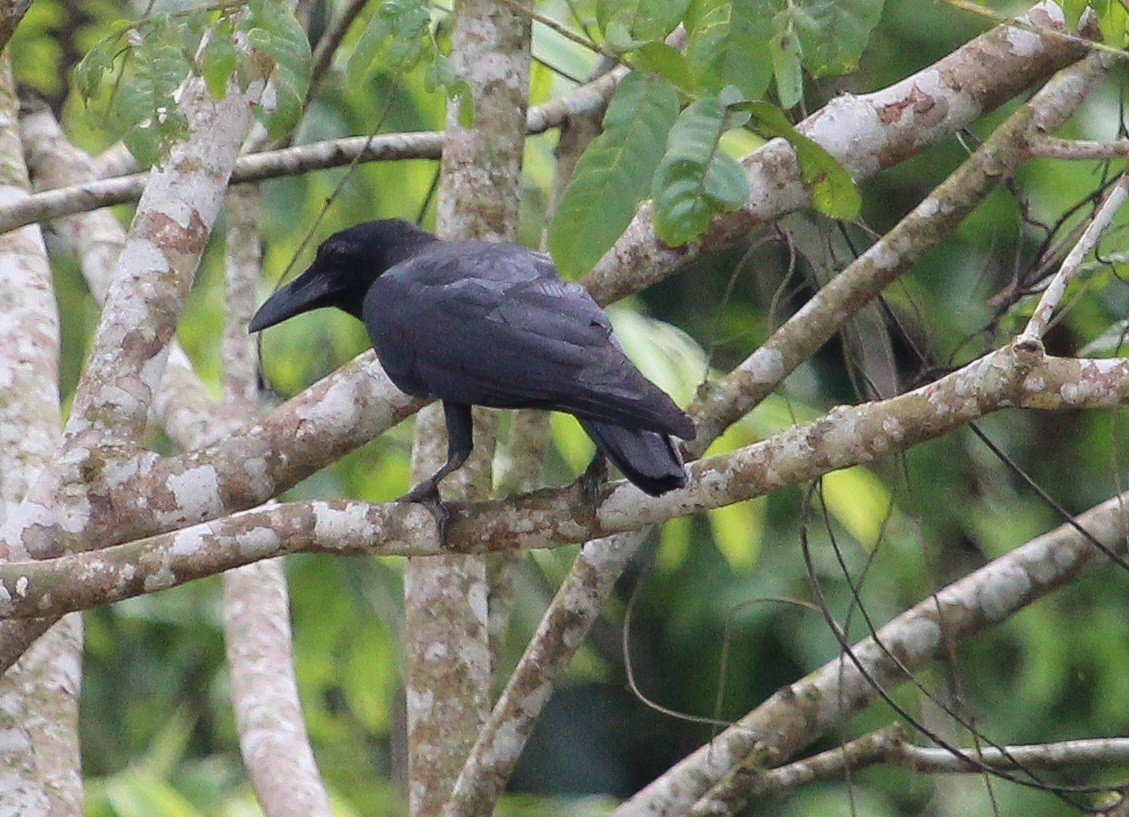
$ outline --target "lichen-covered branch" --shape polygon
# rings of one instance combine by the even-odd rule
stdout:
[[[1101,738],[999,747],[968,747],[960,750],[963,757],[945,749],[908,743],[903,726],[895,725],[847,742],[833,749],[774,768],[744,768],[736,770],[731,778],[733,799],[707,796],[698,801],[688,813],[689,817],[709,817],[737,813],[746,802],[784,794],[818,782],[842,779],[850,773],[872,766],[884,764],[931,774],[982,773],[984,765],[1001,769],[1051,770],[1092,769],[1096,766],[1122,765],[1129,760],[1129,738]],[[974,758],[977,763],[971,763],[965,758]]]
[[[329,800],[312,752],[299,699],[291,643],[289,597],[282,559],[263,560],[223,574],[223,598],[225,646],[241,753],[265,817],[330,817]],[[230,423],[253,416],[256,403],[258,370],[255,341],[246,328],[255,308],[262,259],[259,190],[249,186],[236,186],[228,194],[229,225],[226,246],[226,271],[225,310],[221,354],[223,366],[223,403],[219,414]]]
[[[170,345],[166,369],[153,403],[153,412],[170,438],[185,450],[193,449],[205,435],[214,418],[214,403],[178,342],[173,340]],[[51,188],[84,182],[94,178],[92,160],[68,141],[49,109],[45,108],[25,115],[20,123],[28,165],[37,186]],[[77,253],[82,273],[97,301],[104,301],[126,239],[125,231],[113,214],[105,209],[60,219],[55,226],[57,234]]]
[[[449,556],[431,559],[409,559],[404,575],[409,773],[409,814],[419,817],[439,815],[490,706],[491,666],[486,559],[481,557]],[[530,57],[530,22],[494,0],[460,0],[454,4],[452,40],[452,61],[471,89],[475,114],[473,127],[460,126],[458,102],[449,104],[437,202],[437,233],[443,238],[508,240],[516,234],[528,92]],[[474,409],[474,454],[450,481],[462,497],[489,497],[495,440],[493,412]],[[413,480],[429,477],[445,459],[445,441],[437,405],[418,415],[413,453]],[[474,816],[485,817],[493,811],[489,804]]]
[[[28,227],[0,237],[0,302],[5,310],[0,325],[0,475],[0,520],[25,497],[39,475],[48,468],[62,429],[58,376],[60,340],[58,312],[44,244],[38,227]],[[81,616],[71,615],[51,628],[15,668],[0,679],[0,739],[2,743],[0,812],[61,817],[80,817],[83,799],[78,736],[78,697],[82,655]],[[0,53],[0,198],[11,202],[28,197],[29,182],[17,125],[19,105],[8,56]]]
[[[853,645],[852,651],[866,674],[845,655],[779,691],[752,712],[699,749],[615,810],[616,817],[668,817],[685,814],[707,790],[738,766],[750,753],[779,760],[789,757],[877,697],[877,687],[888,688],[905,680],[905,672],[943,655],[946,645],[971,637],[1074,579],[1083,569],[1106,560],[1099,550],[1069,523],[1031,541],[944,588],[880,628],[875,636]],[[1126,495],[1118,495],[1077,517],[1077,523],[1108,548],[1124,551],[1126,543]]]
[[[443,812],[444,817],[464,817],[487,812],[504,789],[539,716],[552,693],[556,680],[568,667],[630,559],[647,531],[632,531],[587,542],[557,592],[483,727],[455,785],[451,798]]]
[[[295,502],[242,512],[211,522],[101,550],[36,562],[21,562],[0,566],[0,617],[35,617],[87,608],[179,584],[257,560],[305,550],[353,556],[363,554],[426,556],[447,552],[478,553],[557,546],[596,539],[759,496],[783,486],[804,483],[836,469],[867,463],[960,428],[988,413],[1005,408],[1060,409],[1105,408],[1129,404],[1129,359],[1082,360],[1042,356],[1040,349],[1017,344],[992,353],[931,384],[887,400],[836,409],[815,421],[788,428],[765,440],[693,463],[689,486],[659,497],[648,497],[623,480],[606,485],[597,513],[576,486],[546,489],[504,500],[452,504],[452,520],[445,547],[438,541],[434,520],[428,511],[413,505],[342,500],[330,502]]]
[[[953,133],[1059,69],[1083,57],[1087,51],[1084,41],[1062,38],[1063,14],[1056,4],[1043,1],[1020,18],[1049,32],[1044,34],[1003,24],[962,46],[933,65],[889,87],[867,95],[842,95],[796,126],[799,131],[826,148],[858,181],[897,163]],[[666,246],[655,236],[649,206],[642,208],[623,235],[588,276],[584,284],[599,302],[610,302],[665,278],[688,261],[733,243],[757,227],[810,204],[792,150],[783,140],[775,139],[743,159],[752,192],[744,209],[715,218],[704,237],[678,248]]]
[[[1008,118],[964,163],[884,236],[820,290],[735,369],[720,379],[702,385],[692,407],[698,423],[698,436],[691,446],[697,453],[705,450],[726,428],[753,408],[824,344],[855,314],[947,237],[980,202],[1002,182],[1012,177],[1026,154],[1025,144],[1031,134],[1053,130],[1066,121],[1113,62],[1111,56],[1097,51],[1077,64],[1061,71],[1040,92]]]

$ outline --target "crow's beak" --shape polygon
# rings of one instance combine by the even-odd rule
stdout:
[[[328,297],[332,295],[334,290],[334,277],[319,269],[316,262],[310,268],[278,290],[265,301],[249,322],[248,331],[254,333],[275,325],[287,319],[302,313],[328,305]]]

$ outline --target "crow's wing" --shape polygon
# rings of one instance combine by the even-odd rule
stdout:
[[[506,408],[540,408],[562,410],[587,419],[687,436],[692,435],[692,424],[668,396],[641,375],[615,342],[607,316],[581,287],[562,283],[547,257],[515,246],[460,241],[407,261],[388,271],[373,284],[366,297],[363,318],[375,348],[390,377],[401,388],[413,394],[429,394],[455,402]]]

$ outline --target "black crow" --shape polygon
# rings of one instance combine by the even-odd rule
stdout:
[[[410,395],[442,400],[449,439],[448,461],[432,476],[416,485],[403,499],[439,507],[438,482],[465,462],[473,448],[471,406],[548,409],[574,414],[597,446],[636,487],[653,496],[686,485],[687,474],[672,435],[691,440],[695,434],[692,421],[665,393],[645,378],[626,357],[604,312],[580,285],[563,283],[548,256],[513,244],[476,241],[444,241],[402,219],[368,221],[336,233],[320,244],[315,261],[306,271],[272,295],[253,316],[248,331],[257,332],[298,314],[321,307],[336,307],[363,321],[379,359],[394,385]]]

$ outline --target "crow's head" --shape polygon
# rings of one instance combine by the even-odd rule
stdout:
[[[301,313],[324,307],[336,307],[359,318],[365,294],[375,279],[401,261],[414,255],[424,246],[438,239],[401,218],[365,222],[333,234],[319,246],[315,260],[306,271],[278,290],[262,305],[250,321],[249,331],[257,332]]]

